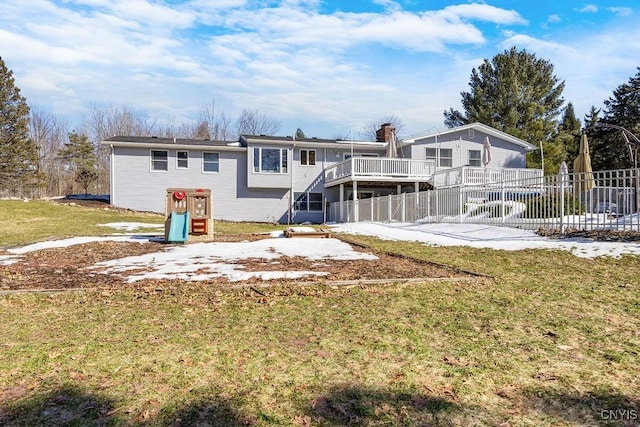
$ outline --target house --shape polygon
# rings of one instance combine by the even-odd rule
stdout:
[[[400,143],[400,147],[406,157],[417,159],[430,159],[435,161],[437,170],[467,166],[478,167],[482,166],[482,151],[485,138],[489,138],[491,149],[491,167],[498,168],[526,168],[526,153],[537,149],[537,147],[525,141],[493,128],[480,123],[473,123],[458,127],[415,136]]]
[[[485,138],[490,137],[492,154],[491,168],[514,170],[525,168],[525,154],[536,147],[485,125],[477,123],[399,142],[397,151],[392,149],[396,141],[393,127],[389,124],[382,125],[375,141],[353,141],[311,138],[297,139],[287,136],[242,135],[237,142],[171,138],[116,136],[101,142],[110,148],[111,203],[119,207],[164,213],[167,188],[203,188],[211,190],[214,218],[223,220],[288,223],[320,223],[329,221],[327,206],[334,203],[399,193],[424,191],[432,188],[439,173],[466,165],[474,165]]]

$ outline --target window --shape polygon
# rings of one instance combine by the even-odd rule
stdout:
[[[468,153],[468,162],[469,166],[481,166],[481,151],[479,150],[469,150]]]
[[[288,154],[287,149],[279,149],[254,147],[253,152],[253,162],[254,172],[265,173],[287,173],[288,161]]]
[[[434,160],[434,162],[437,158],[437,149],[435,148],[426,148],[426,159],[429,160]]]
[[[468,132],[468,137],[470,138],[474,138],[474,131],[473,129],[469,129]]]
[[[303,165],[315,165],[316,159],[316,151],[314,150],[301,149],[300,152],[300,164]]]
[[[188,168],[188,152],[186,151],[178,151],[176,152],[177,164],[177,169],[184,169]]]
[[[451,149],[440,149],[439,152],[440,156],[440,160],[439,165],[442,167],[452,167],[453,163],[453,150]]]
[[[295,211],[322,211],[323,194],[314,192],[304,192],[300,193],[294,193],[295,200],[294,207]]]
[[[203,152],[203,172],[219,172],[219,153]]]
[[[151,150],[151,171],[168,171],[168,151],[164,150]]]

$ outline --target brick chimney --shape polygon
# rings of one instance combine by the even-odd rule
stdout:
[[[391,123],[385,123],[381,125],[381,127],[376,132],[376,141],[379,142],[387,142],[391,141],[391,137],[395,129]]]

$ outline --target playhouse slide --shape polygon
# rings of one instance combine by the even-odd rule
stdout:
[[[179,242],[183,243],[187,240],[188,232],[189,216],[189,212],[172,212],[170,219],[170,226],[167,240],[170,242]]]

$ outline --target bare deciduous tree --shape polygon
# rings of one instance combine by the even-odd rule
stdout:
[[[211,104],[205,104],[199,115],[199,126],[198,128],[203,134],[205,129],[208,134],[206,137],[210,139],[224,141],[236,136],[231,134],[231,118],[223,111],[217,111],[215,107],[215,102],[212,100]]]
[[[83,131],[94,143],[98,143],[103,140],[117,135],[138,136],[151,136],[156,126],[154,122],[150,122],[145,113],[135,111],[125,106],[111,105],[103,107],[94,106],[90,111],[89,117],[83,121]]]
[[[103,107],[94,106],[90,111],[89,117],[84,120],[79,132],[88,136],[92,143],[96,145],[97,153],[98,177],[98,192],[109,192],[109,152],[108,148],[100,144],[101,141],[117,135],[136,136],[152,136],[155,128],[155,123],[148,120],[146,114],[135,111],[125,106],[110,105]]]
[[[262,113],[257,110],[253,110],[243,109],[236,122],[236,133],[238,137],[241,135],[275,135],[279,130],[281,126],[281,121],[271,117],[264,113]]]
[[[405,129],[405,125],[402,120],[398,116],[391,114],[387,114],[369,122],[365,126],[361,134],[363,139],[369,141],[376,141],[376,132],[382,124],[389,123],[394,127],[396,131],[396,135],[401,136]]]
[[[199,114],[197,121],[189,123],[173,124],[167,125],[164,129],[157,132],[158,136],[183,138],[206,139],[224,141],[235,138],[231,129],[231,118],[223,111],[218,111],[215,106],[215,102],[213,101],[209,104],[205,104]]]
[[[68,125],[66,121],[51,113],[45,112],[35,107],[31,107],[30,111],[29,132],[30,138],[35,142],[38,147],[38,161],[40,171],[45,175],[46,183],[44,194],[49,196],[54,195],[62,195],[67,185],[63,171],[63,166],[57,157],[59,151],[66,141],[68,132]]]

